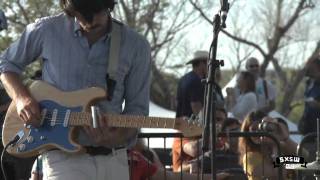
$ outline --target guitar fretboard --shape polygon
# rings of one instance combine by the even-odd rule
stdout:
[[[144,116],[124,115],[117,115],[109,114],[105,116],[108,118],[108,125],[112,127],[118,127],[139,128],[172,128],[172,130],[175,126],[175,119],[171,118],[148,117]],[[84,112],[74,112],[70,114],[69,125],[74,126],[81,126],[85,125],[90,126],[92,125],[92,118],[90,113]]]

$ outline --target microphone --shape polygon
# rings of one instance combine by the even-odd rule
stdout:
[[[228,0],[220,0],[221,10],[223,12],[228,12],[229,8],[229,5]]]
[[[227,18],[227,14],[229,10],[229,5],[228,0],[220,0],[221,10],[220,9],[221,14],[222,22],[221,20],[222,26],[222,28],[226,28],[226,26],[225,22]]]
[[[5,15],[3,11],[0,9],[0,31],[5,30],[3,29],[7,29],[7,20]]]

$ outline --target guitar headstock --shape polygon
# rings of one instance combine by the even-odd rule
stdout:
[[[191,116],[191,118],[184,117],[182,118],[177,118],[175,122],[175,129],[179,130],[183,135],[185,137],[193,137],[202,135],[203,129],[202,125],[198,116]]]

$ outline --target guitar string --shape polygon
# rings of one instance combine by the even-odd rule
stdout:
[[[60,121],[63,119],[53,120],[51,119],[53,118],[46,118],[42,119],[46,121],[44,122],[57,122],[54,124],[66,122],[64,121]],[[77,118],[77,120],[87,120],[89,119],[83,118]],[[163,123],[165,122],[161,120],[158,122],[162,121],[160,122]],[[158,121],[156,120],[148,120],[151,121]],[[130,120],[130,123],[134,121],[132,120]],[[124,122],[125,122],[125,120],[121,121]],[[135,120],[134,122],[136,122]]]
[[[49,117],[51,116],[47,117],[43,118],[44,121],[45,119],[45,123],[50,125],[51,122],[55,122],[54,125],[59,125],[64,124],[64,120],[65,120],[64,118],[61,122],[62,118],[57,118],[57,120],[51,120],[53,119]],[[140,122],[132,121],[128,122],[124,121],[125,122],[121,121],[123,122],[119,122],[120,126],[124,123],[126,124],[130,124],[134,126],[134,125],[138,126],[138,123],[142,123]],[[157,122],[157,127],[161,126],[165,126],[165,127],[169,125],[170,127],[170,123],[168,124],[167,124],[168,123],[163,121],[163,122],[159,123],[160,122]],[[147,122],[142,122],[145,126],[148,125],[150,125],[146,127],[155,127],[151,125],[154,125],[154,123],[150,124],[149,122],[145,123]],[[77,120],[89,120],[86,118],[77,118]],[[159,120],[150,119],[149,121],[159,121]],[[111,123],[111,125],[116,123],[112,122],[114,123]],[[166,124],[160,124],[164,122],[164,123]]]
[[[149,121],[153,121],[152,124],[151,124],[148,122],[142,122],[143,123],[149,125],[148,127],[152,127],[151,125],[155,125],[154,124],[156,120],[157,125],[156,125],[157,127],[161,126],[161,123],[166,123],[162,125],[165,126],[166,128],[169,124],[170,127],[170,123],[167,123],[167,122],[167,118],[163,118],[159,119],[158,117],[153,117],[137,116],[133,116],[123,115],[127,118],[137,118],[141,117],[146,118],[157,118],[155,119],[149,119]],[[56,122],[53,124],[61,125],[59,124],[64,124],[65,120],[65,118],[55,118],[55,120],[52,120],[52,113],[50,113],[46,112],[45,116],[42,117],[42,119],[46,121],[49,125],[52,122]],[[134,125],[141,122],[139,122],[137,122],[130,120],[130,122],[119,122],[119,123],[121,127],[121,123],[124,123]],[[67,111],[60,111],[60,113],[57,113],[56,116],[58,117],[65,116]],[[88,118],[79,117],[75,119],[82,121],[84,120],[88,120]],[[76,112],[79,113],[87,113],[85,112]],[[128,120],[123,120],[126,121]]]
[[[40,118],[44,120],[49,120],[51,122],[64,122],[65,120],[65,118],[55,118],[55,120],[51,119],[53,118],[49,116],[50,117]],[[151,119],[151,117],[147,117],[149,118],[149,121],[157,121],[162,122],[168,120],[166,119]],[[93,119],[83,118],[76,118],[74,119],[81,120],[91,120]],[[133,119],[138,117],[129,118],[131,117],[126,117],[125,119],[129,119],[128,118],[132,120]],[[124,119],[125,118],[118,118],[120,119]],[[126,120],[122,120],[124,121]]]
[[[128,119],[128,118],[132,120],[133,119],[142,118],[140,117],[147,118],[150,120],[148,121],[157,121],[161,122],[166,121],[169,119],[171,120],[171,118],[164,118],[152,117],[136,116],[131,116],[125,115],[121,118],[120,116],[118,119]],[[48,115],[50,116],[44,116],[40,119],[47,120],[48,120],[56,122],[64,122],[65,120],[65,118],[55,118],[55,120],[52,119],[52,116]],[[81,120],[92,120],[90,119],[81,117],[78,117],[74,119]],[[59,116],[58,114],[57,116]],[[60,116],[62,116],[61,114]]]
[[[133,127],[141,127],[141,125],[138,125],[138,122],[125,122],[126,124],[123,124],[123,122],[119,122],[118,126],[122,126],[120,125],[124,126],[127,124],[129,124]],[[162,126],[161,127],[166,126],[165,127],[169,125],[165,124],[164,126],[164,124],[161,126],[162,125],[160,124],[156,124],[158,125],[154,126],[154,122],[153,124],[148,123],[146,124],[147,123],[143,124],[143,126],[148,127],[156,127]],[[64,123],[60,121],[59,122],[51,120],[50,121],[46,121],[44,122],[48,125],[51,125],[51,122],[55,122],[54,125],[63,125]],[[111,126],[115,124],[116,123],[113,123],[109,125],[111,125]]]
[[[142,116],[138,116],[122,115],[120,113],[120,116],[124,116],[123,117],[132,119],[137,118],[149,118],[149,120],[154,121],[166,121],[169,119],[167,118],[151,117]],[[45,116],[42,116],[42,119],[46,120],[48,119],[52,119],[52,114],[47,114],[47,112]],[[57,117],[65,116],[67,111],[63,111],[61,112],[56,114]],[[54,122],[64,122],[65,120],[65,118],[56,118],[56,121]],[[76,119],[83,120],[88,120],[88,118],[80,118],[82,117]],[[85,112],[76,112],[77,113],[87,113]],[[171,120],[172,120],[172,118],[168,118]],[[155,119],[150,119],[150,118],[154,118]],[[72,113],[76,113],[74,112],[72,112]],[[61,121],[58,120],[63,120]],[[53,119],[52,121],[54,121]]]
[[[136,116],[132,116],[124,115],[122,116],[124,117],[118,119],[122,119],[127,118],[133,119],[142,118],[149,118],[150,121],[167,121],[168,118],[164,118],[152,117]],[[46,120],[49,120],[57,122],[64,122],[65,120],[65,118],[55,118],[55,120],[52,120],[52,116],[48,115],[44,116],[40,119]],[[79,120],[91,120],[91,119],[80,117],[75,119]],[[59,117],[58,116],[62,116],[66,114],[61,114],[59,115],[59,114],[55,116]],[[172,119],[170,118],[169,118],[170,120]],[[63,121],[60,121],[61,120]]]

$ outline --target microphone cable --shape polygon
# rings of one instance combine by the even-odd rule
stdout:
[[[4,148],[2,151],[1,156],[1,170],[3,174],[4,180],[8,180],[7,177],[7,175],[4,168],[4,154],[9,146],[14,144],[20,139],[18,135],[16,135],[14,139],[9,142]]]

